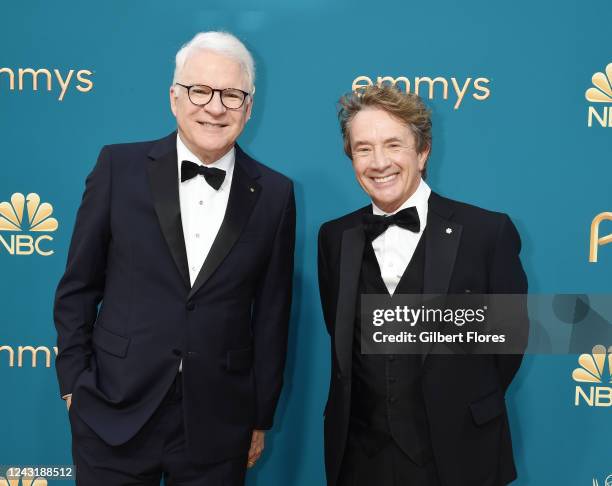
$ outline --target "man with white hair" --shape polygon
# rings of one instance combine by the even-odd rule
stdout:
[[[104,146],[88,180],[74,228],[66,271],[57,289],[54,313],[59,349],[56,364],[61,394],[68,404],[73,440],[72,448],[78,485],[159,485],[162,477],[168,485],[211,486],[244,484],[245,469],[254,465],[264,449],[264,431],[271,427],[282,384],[290,309],[295,231],[295,207],[292,181],[247,156],[235,142],[251,115],[254,91],[254,60],[239,39],[226,32],[199,33],[178,52],[169,103],[177,121],[177,131],[157,141]]]

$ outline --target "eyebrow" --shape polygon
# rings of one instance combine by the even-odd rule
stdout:
[[[383,140],[383,144],[385,144],[395,142],[402,143],[401,139],[397,137],[393,137]],[[354,148],[360,145],[372,145],[372,142],[363,140],[358,140],[353,143]]]

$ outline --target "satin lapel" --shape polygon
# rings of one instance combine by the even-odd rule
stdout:
[[[148,164],[148,174],[154,202],[154,206],[157,214],[163,235],[168,245],[171,254],[184,283],[189,288],[190,284],[186,251],[184,239],[180,209],[178,182],[178,172],[176,148],[176,135],[174,134],[157,143],[149,155],[151,159]]]
[[[341,249],[339,275],[339,290],[335,323],[335,343],[338,362],[343,375],[350,376],[355,317],[358,295],[359,278],[365,242],[365,236],[362,225],[344,231],[342,240]]]
[[[236,160],[227,208],[223,221],[209,252],[189,294],[189,299],[202,287],[215,271],[230,251],[243,229],[259,196],[261,188],[258,183],[251,179],[240,163],[243,154],[237,150]]]
[[[446,294],[448,290],[450,281],[454,267],[462,231],[462,225],[452,221],[452,209],[438,194],[432,193],[430,196],[426,230],[425,234],[426,240],[426,247],[423,294]],[[432,345],[428,344],[424,346],[423,361]]]

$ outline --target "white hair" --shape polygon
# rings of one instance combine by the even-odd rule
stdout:
[[[173,84],[177,83],[182,69],[189,57],[197,51],[207,50],[221,54],[230,58],[236,61],[241,65],[247,81],[249,93],[254,94],[255,70],[254,61],[252,55],[240,40],[230,33],[217,31],[211,31],[209,32],[202,32],[197,34],[177,52],[175,62],[175,68],[173,80]]]

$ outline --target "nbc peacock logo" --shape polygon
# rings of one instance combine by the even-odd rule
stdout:
[[[582,400],[586,405],[593,407],[608,407],[612,406],[612,385],[612,346],[609,347],[607,351],[604,345],[597,345],[593,347],[591,354],[587,353],[579,355],[578,364],[581,366],[573,370],[572,377],[575,381],[585,385],[576,385],[575,398],[575,406],[579,406]]]
[[[601,484],[597,478],[593,478],[592,482],[592,486],[612,486],[612,474],[606,477],[603,483],[602,482]]]
[[[606,66],[604,72],[596,72],[592,77],[592,82],[593,86],[588,88],[585,93],[586,100],[597,105],[590,105],[588,111],[588,127],[592,127],[594,118],[601,127],[612,127],[612,62]]]
[[[0,486],[48,486],[48,481],[42,477],[35,478],[29,475],[11,475],[7,474],[8,479],[4,477],[0,477]],[[19,468],[9,468],[8,471],[19,471]]]
[[[0,202],[0,252],[6,251],[9,255],[31,255],[35,253],[42,256],[49,256],[53,254],[53,250],[48,249],[47,244],[54,239],[48,234],[56,231],[59,225],[57,219],[52,217],[53,209],[52,205],[47,202],[42,203],[39,195],[35,193],[29,193],[26,197],[21,193],[14,193],[11,197],[9,202]]]

